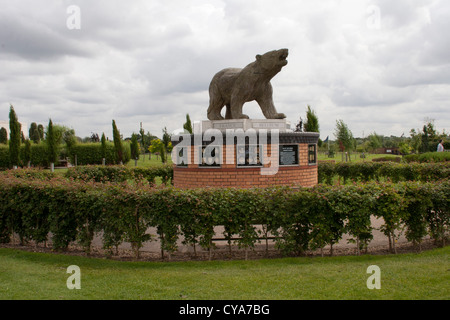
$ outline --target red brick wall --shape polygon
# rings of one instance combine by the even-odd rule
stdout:
[[[243,168],[236,168],[236,164],[226,164],[226,152],[235,152],[234,148],[230,145],[223,149],[223,163],[220,168],[200,167],[196,164],[189,164],[188,167],[178,167],[174,166],[174,186],[178,188],[228,187],[248,188],[253,187],[266,187],[275,185],[292,186],[315,186],[318,182],[317,165],[308,165],[308,144],[299,144],[299,165],[295,166],[279,166],[277,174],[271,175],[261,175],[261,167]],[[191,148],[192,159],[194,159],[194,148]],[[270,164],[264,166],[270,168]],[[266,150],[270,152],[270,147]]]

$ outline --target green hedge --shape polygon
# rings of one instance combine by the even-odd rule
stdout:
[[[87,143],[85,144],[77,144],[72,146],[70,150],[66,150],[66,148],[60,147],[59,157],[64,158],[69,155],[71,163],[75,164],[75,154],[77,157],[77,165],[94,165],[102,164],[103,156],[102,158],[101,143]],[[31,144],[31,166],[38,167],[49,167],[47,145],[43,142],[39,144]],[[6,145],[0,145],[0,169],[6,169],[11,168],[9,157],[9,147]],[[112,142],[107,142],[106,155],[106,164],[117,164],[115,159],[114,146]],[[130,143],[123,143],[124,153],[124,164],[128,163],[131,158]],[[25,147],[22,143],[20,150],[20,155],[21,159],[24,159]],[[26,168],[27,164],[22,161],[21,166]]]
[[[171,165],[163,165],[165,166],[147,167],[149,168],[137,167],[129,168],[125,166],[82,166],[69,168],[65,174],[65,177],[70,179],[99,182],[124,182],[128,180],[141,181],[146,180],[151,184],[155,184],[155,179],[160,176],[162,183],[167,184],[171,183],[173,178],[173,169]]]
[[[318,163],[318,177],[319,183],[332,184],[335,177],[342,178],[344,184],[350,181],[358,181],[365,182],[375,180],[385,179],[393,182],[406,181],[432,181],[450,178],[450,163],[446,162],[434,163],[404,163],[382,162],[348,162],[344,163]]]
[[[422,162],[420,163],[427,162],[446,162],[450,161],[450,152],[427,152],[429,153],[417,154],[413,154],[404,156],[403,159],[407,162]]]
[[[374,162],[342,163],[335,164],[326,162],[318,164],[318,177],[319,183],[333,184],[334,178],[338,177],[342,178],[344,184],[350,181],[368,182],[373,180],[378,181],[382,179],[389,180],[393,182],[406,181],[433,181],[450,178],[450,163],[406,163]],[[116,182],[121,182],[131,179],[135,179],[141,176],[154,184],[154,177],[161,177],[164,183],[168,183],[173,178],[173,169],[171,165],[161,166],[162,167],[146,168],[136,167],[132,169],[121,166],[85,166],[69,169],[66,176],[71,178],[93,180],[97,182],[103,182],[107,181]]]
[[[70,150],[70,157],[71,163],[75,164],[75,154],[77,158],[76,165],[97,165],[102,164],[103,159],[102,152],[101,143],[85,143],[74,145]],[[116,160],[114,149],[114,144],[111,142],[106,142],[106,156],[105,158],[106,164],[118,164]],[[130,147],[129,143],[123,143],[123,153],[124,157],[123,162],[125,164],[129,162],[131,158],[131,154]]]
[[[8,172],[0,175],[0,239],[7,243],[15,232],[23,240],[46,241],[50,233],[54,249],[66,249],[71,242],[77,241],[89,252],[94,233],[102,233],[104,248],[112,251],[125,241],[131,243],[137,257],[144,243],[158,235],[163,253],[171,253],[177,250],[177,240],[183,235],[184,244],[202,247],[209,250],[213,249],[214,226],[224,226],[223,236],[231,242],[235,241],[239,247],[247,250],[253,248],[262,236],[275,235],[277,248],[287,254],[301,254],[308,249],[322,249],[327,245],[334,245],[348,233],[359,251],[367,247],[373,236],[370,215],[384,219],[382,230],[391,240],[395,240],[404,229],[408,241],[418,244],[428,234],[442,244],[446,239],[450,222],[449,211],[450,184],[448,180],[438,183],[403,182],[398,184],[386,183],[357,184],[333,187],[322,185],[312,188],[295,189],[283,187],[259,189],[202,189],[182,190],[171,188],[156,188],[146,184],[123,185],[115,183],[96,183],[59,178],[45,179],[22,178]],[[146,234],[149,227],[156,227],[157,235]],[[262,231],[256,228],[257,224],[263,226]]]
[[[38,167],[48,167],[49,165],[47,153],[47,147],[45,143],[41,143],[39,144],[31,144],[31,165]],[[9,147],[6,145],[0,145],[0,169],[7,169],[11,167],[9,157]],[[20,159],[24,159],[25,150],[25,146],[22,144],[20,148]],[[21,166],[25,167],[28,165],[22,161],[20,164]]]
[[[0,169],[6,169],[10,167],[9,151],[9,147],[8,146],[4,144],[0,144]]]

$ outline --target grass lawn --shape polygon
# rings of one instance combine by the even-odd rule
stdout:
[[[233,299],[252,300],[365,299],[399,300],[404,299],[421,299],[448,300],[450,296],[450,246],[418,254],[349,256],[317,258],[292,258],[245,261],[177,262],[124,262],[67,255],[34,253],[10,249],[0,249],[0,299],[42,299],[46,300],[87,299],[114,299],[123,300],[148,299],[171,300],[228,300]],[[78,265],[81,271],[81,290],[69,290],[65,284],[69,276],[66,269],[71,265]],[[381,271],[381,289],[368,290],[366,283],[371,274],[367,274],[367,268],[372,265],[377,265]]]
[[[155,155],[152,155],[150,160],[148,154],[144,155],[140,155],[140,157],[138,161],[137,162],[137,166],[140,167],[150,167],[159,166],[163,165],[163,164],[160,157]],[[131,167],[129,168],[135,167],[135,160],[131,160],[127,163],[127,167]],[[167,157],[167,164],[171,164],[172,163],[170,154],[168,154]]]

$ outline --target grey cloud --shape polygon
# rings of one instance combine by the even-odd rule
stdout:
[[[8,16],[4,13],[0,13],[0,46],[2,55],[8,54],[26,59],[35,60],[43,59],[48,60],[70,55],[79,56],[88,56],[91,54],[85,50],[76,43],[62,36],[49,27],[36,21],[31,21],[18,17],[14,17]]]

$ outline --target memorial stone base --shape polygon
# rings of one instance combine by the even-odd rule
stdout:
[[[227,187],[244,188],[278,186],[298,186],[309,187],[318,184],[317,145],[319,133],[293,132],[290,128],[290,123],[285,120],[260,120],[241,119],[231,120],[203,121],[194,125],[194,135],[183,135],[182,139],[175,137],[172,142],[174,146],[174,170],[173,185],[178,188],[222,188]]]

